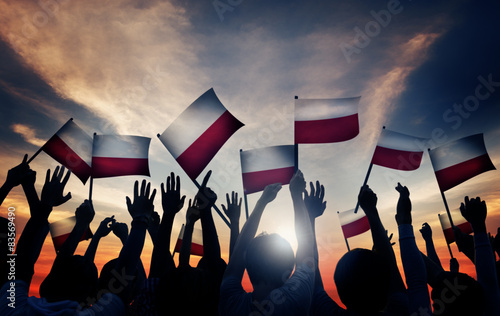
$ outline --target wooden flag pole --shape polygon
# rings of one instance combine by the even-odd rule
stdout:
[[[451,247],[450,246],[448,242],[446,240],[447,247],[449,251],[451,258],[453,259],[454,257],[452,253]],[[441,220],[440,216],[442,215],[438,214],[438,218],[439,218],[441,224]],[[453,225],[452,228],[453,230]]]
[[[249,217],[248,203],[246,191],[243,182],[243,192],[245,208],[246,216],[247,221]],[[240,149],[240,165],[242,165],[242,159],[241,157],[242,149]]]
[[[27,162],[28,165],[32,160],[34,160],[34,158],[38,156],[38,155],[42,150],[43,146],[39,148]],[[72,121],[73,119],[74,118],[70,118],[69,121]]]
[[[93,178],[91,175],[89,185],[89,201],[92,201],[93,185]]]
[[[348,241],[348,240],[344,235],[344,239],[348,250],[349,253],[350,251],[350,247]],[[337,215],[338,214],[341,212],[337,211]]]

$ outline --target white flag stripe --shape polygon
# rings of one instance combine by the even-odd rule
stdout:
[[[49,226],[52,238],[53,237],[55,237],[63,235],[70,233],[73,229],[76,223],[76,218],[77,217],[74,216],[67,218],[51,223]]]
[[[341,226],[354,222],[366,216],[364,212],[361,208],[358,208],[358,212],[354,214],[354,209],[351,209],[347,211],[341,212],[338,213],[339,219]]]
[[[71,120],[61,128],[56,134],[65,144],[69,147],[86,163],[90,166],[91,164],[92,142],[92,138],[86,134]],[[78,137],[83,134],[84,137]]]
[[[226,110],[217,97],[212,89],[211,89],[195,101],[183,112],[172,123],[159,137],[159,138],[172,155],[176,159],[193,143],[210,127],[214,124],[217,120]]]
[[[454,225],[457,226],[461,224],[466,223],[467,221],[461,214],[460,209],[455,209],[457,210],[450,210],[450,212]],[[447,212],[443,214],[440,214],[439,218],[441,222],[443,230],[451,228],[451,226]]]
[[[254,149],[241,152],[242,169],[242,173],[254,172],[284,168],[294,166],[294,145],[283,145],[281,146],[276,146]]]
[[[483,155],[487,154],[481,134],[477,134],[447,143],[432,150],[429,153],[431,157],[435,172],[472,159]],[[482,140],[479,140],[480,136]]]
[[[115,158],[123,158],[146,159],[148,158],[148,152],[150,141],[151,139],[147,137],[118,135],[95,135],[94,140],[93,152],[92,157]]]
[[[191,242],[195,244],[203,245],[203,234],[202,229],[196,228],[197,227],[193,228],[192,240]],[[180,231],[179,236],[180,240],[184,239],[185,226],[183,224]]]
[[[424,147],[427,142],[426,138],[420,138],[403,134],[389,130],[383,129],[378,142],[377,145],[378,146],[391,149],[414,152],[420,152],[424,151]]]
[[[327,99],[295,99],[295,121],[302,121],[321,120],[342,117],[353,115],[358,113],[358,104],[361,97],[355,97],[351,98]]]

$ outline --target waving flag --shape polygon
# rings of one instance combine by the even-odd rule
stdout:
[[[210,89],[196,100],[158,137],[191,179],[196,179],[210,161],[229,138],[240,128],[244,125],[231,114],[222,104],[216,95],[213,89]]]
[[[194,227],[193,231],[191,247],[191,254],[199,256],[203,256],[203,239],[202,230]],[[185,227],[183,223],[177,241],[174,248],[174,253],[176,252],[180,252],[185,229]]]
[[[267,185],[275,183],[288,184],[293,176],[295,167],[294,150],[294,145],[282,145],[249,150],[240,152],[242,173],[244,190],[246,194],[262,191]]]
[[[419,145],[424,139],[411,136],[385,129],[383,129],[373,155],[371,163],[381,166],[393,169],[407,171],[415,170],[420,166],[423,154],[423,150]]]
[[[94,135],[94,139],[92,157],[92,177],[97,178],[131,175],[141,175],[150,176],[148,164],[148,153],[151,138],[136,136],[112,135]]]
[[[71,217],[67,218],[54,222],[49,225],[49,228],[53,242],[56,252],[58,252],[66,240],[73,229],[76,223],[76,216]],[[84,233],[80,241],[91,239],[93,235],[90,229],[91,228],[87,228]]]
[[[437,180],[441,191],[443,192],[477,175],[490,170],[495,170],[495,166],[492,163],[489,157],[484,143],[483,134],[478,134],[466,137],[445,144],[429,151],[430,156]]]
[[[473,232],[471,224],[461,215],[460,211],[450,211],[454,225],[458,227],[463,233],[470,234]],[[453,230],[447,214],[438,214],[439,219],[441,224],[446,241],[449,244],[454,242],[455,238]]]
[[[91,168],[92,138],[87,134],[71,119],[64,125],[43,145],[42,150],[73,173],[85,184],[91,173]]]
[[[353,209],[346,211],[342,212],[338,212],[339,219],[344,236],[346,239],[363,233],[369,230],[370,226],[367,218],[364,211],[358,211],[356,214]]]
[[[306,143],[310,144],[340,142],[352,139],[359,134],[358,104],[361,97],[355,97],[351,98],[325,99],[295,99],[295,144]]]

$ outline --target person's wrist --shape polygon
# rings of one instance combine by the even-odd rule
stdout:
[[[484,222],[479,222],[481,223],[471,223],[474,233],[486,233],[486,226]]]

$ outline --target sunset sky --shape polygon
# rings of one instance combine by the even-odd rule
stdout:
[[[432,148],[467,135],[482,133],[493,164],[500,169],[500,25],[498,1],[324,1],[261,1],[224,0],[108,1],[14,1],[0,0],[0,137],[2,166],[0,181],[4,180],[8,169],[20,163],[25,152],[32,156],[70,117],[88,133],[136,135],[152,137],[149,157],[152,184],[158,189],[171,171],[181,176],[182,192],[190,198],[196,193],[196,187],[157,138],[188,105],[212,87],[225,107],[245,125],[231,137],[204,171],[214,170],[209,185],[219,196],[218,205],[225,202],[225,194],[234,190],[242,194],[239,150],[293,143],[293,120],[294,98],[329,98],[361,96],[359,107],[360,134],[348,142],[299,146],[299,166],[308,181],[319,180],[326,188],[327,210],[316,222],[321,272],[328,292],[335,298],[333,275],[336,262],[347,251],[336,213],[354,207],[382,127],[430,140],[427,146]],[[384,225],[397,241],[397,227],[394,217],[398,194],[394,189],[398,181],[410,188],[413,205],[413,221],[418,246],[424,251],[424,244],[418,229],[424,221],[430,223],[443,266],[448,267],[450,258],[437,216],[445,210],[428,154],[424,153],[421,167],[415,171],[401,172],[374,165],[368,183],[378,195],[378,208]],[[94,231],[105,217],[114,215],[118,221],[130,223],[124,196],[133,194],[133,182],[144,177],[128,176],[95,180],[93,199],[96,215],[91,226]],[[488,230],[495,233],[500,223],[500,173],[494,169],[445,192],[450,208],[457,209],[464,196],[481,196],[488,204]],[[286,185],[264,213],[259,231],[278,232],[296,247],[290,194]],[[55,209],[49,218],[51,222],[73,215],[76,208],[88,195],[89,187],[73,176],[66,187],[73,197],[69,202]],[[16,207],[16,224],[20,233],[30,213],[21,188],[15,188],[0,207],[0,215],[6,216],[8,206]],[[38,295],[37,287],[51,268],[55,253],[49,235],[37,263],[31,294]],[[121,243],[111,234],[101,241],[96,258],[98,268],[119,254]],[[42,152],[30,165],[38,174],[36,186],[40,193],[46,169],[58,164]],[[230,232],[222,220],[214,213],[224,259],[228,258]],[[371,248],[371,235],[366,233],[349,240],[351,247]],[[461,265],[461,270],[475,275],[472,265],[452,244],[451,249]],[[172,237],[174,243],[185,217],[186,206],[175,219]],[[141,257],[148,269],[153,245],[148,237]],[[251,209],[260,195],[256,192],[248,197]],[[89,242],[81,242],[76,254],[83,254]],[[470,103],[479,92],[485,95],[477,104]],[[161,199],[157,193],[156,210],[161,214]],[[397,242],[394,248],[399,261],[399,246]]]

